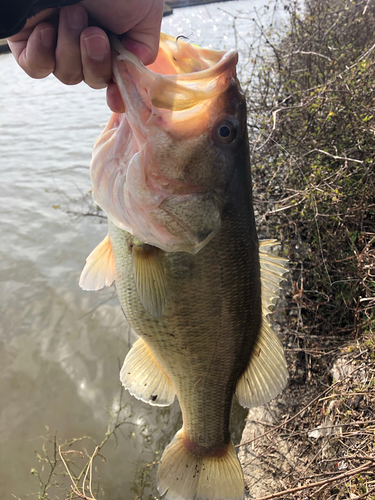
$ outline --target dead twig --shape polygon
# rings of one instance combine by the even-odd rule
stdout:
[[[355,469],[353,469],[342,474],[338,474],[336,477],[298,487],[288,489],[281,492],[276,493],[263,497],[258,498],[257,500],[268,500],[286,495],[286,494],[295,493],[295,492],[313,488],[318,487],[324,486],[328,484],[341,479],[345,479],[354,475],[368,471],[373,469],[373,462],[369,462]]]
[[[362,368],[362,364],[359,366],[349,374],[342,379],[338,381],[328,388],[321,393],[298,412],[294,415],[279,425],[268,431],[267,432],[255,437],[251,440],[249,440],[243,443],[236,445],[237,448],[250,444],[259,439],[264,437],[273,432],[281,428],[292,421],[305,411],[312,405],[319,400],[329,392],[330,392],[346,380],[351,377],[361,368]]]

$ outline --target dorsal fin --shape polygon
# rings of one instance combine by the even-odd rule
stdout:
[[[278,299],[280,292],[280,283],[286,279],[284,276],[288,271],[288,260],[284,258],[275,256],[268,253],[270,248],[278,244],[277,240],[264,240],[259,242],[259,256],[261,271],[261,282],[262,304],[262,313],[265,317],[272,312],[273,307]]]
[[[94,249],[86,259],[86,263],[80,277],[79,285],[83,290],[94,291],[98,290],[106,286],[110,286],[115,279],[115,266],[113,254],[110,242],[109,235],[107,234],[103,241]]]
[[[134,278],[138,295],[142,304],[149,314],[155,318],[159,318],[163,313],[165,307],[166,295],[166,291],[165,276],[160,256],[161,251],[157,248],[150,245],[134,245],[132,250]]]
[[[282,345],[272,328],[271,324],[267,317],[270,313],[279,295],[281,281],[285,280],[284,275],[287,271],[287,259],[274,256],[268,253],[268,249],[277,244],[277,240],[266,240],[259,243],[259,253],[261,272],[262,310],[262,325],[256,341],[247,367],[245,371],[237,382],[236,395],[241,405],[249,408],[265,404],[278,395],[286,385],[288,377],[287,366]]]

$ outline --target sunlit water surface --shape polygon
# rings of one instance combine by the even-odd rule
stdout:
[[[52,76],[42,80],[31,80],[20,70],[11,55],[0,56],[0,163],[1,181],[0,297],[0,489],[2,498],[22,498],[39,491],[39,479],[30,470],[42,471],[37,453],[44,457],[42,446],[46,437],[57,435],[58,440],[91,436],[98,444],[103,439],[112,414],[118,409],[120,396],[127,422],[109,440],[102,451],[107,461],[98,460],[93,479],[101,478],[99,498],[122,500],[134,499],[140,491],[139,472],[171,438],[179,426],[178,403],[167,409],[153,408],[120,391],[118,379],[119,369],[134,338],[122,313],[113,287],[94,293],[84,292],[78,286],[78,280],[87,256],[106,234],[106,220],[95,215],[96,210],[87,194],[90,188],[88,171],[93,143],[109,119],[110,113],[106,105],[104,91],[93,91],[83,84],[73,87],[64,86]],[[183,34],[200,45],[219,49],[240,48],[242,72],[254,28],[254,8],[264,4],[258,0],[229,2],[176,10],[172,16],[164,19],[163,30],[173,35]],[[143,498],[157,494],[154,485],[155,466],[150,472]],[[71,447],[92,453],[96,445],[87,440]],[[244,414],[237,410],[234,425],[238,439]],[[50,488],[51,498],[65,499],[65,493],[60,489]],[[78,455],[64,455],[82,466],[86,462]],[[44,463],[43,481],[49,471],[48,463]],[[53,447],[47,446],[48,455],[53,459]],[[60,483],[60,476],[52,479]]]

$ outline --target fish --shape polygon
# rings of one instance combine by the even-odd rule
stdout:
[[[184,424],[162,454],[156,478],[159,493],[167,500],[241,500],[244,495],[244,478],[229,431],[231,410],[234,397],[246,408],[265,404],[282,391],[289,377],[282,345],[272,328],[269,318],[287,270],[287,260],[270,252],[277,240],[258,241],[253,208],[250,157],[247,129],[246,99],[236,75],[237,52],[206,49],[162,33],[157,60],[147,68],[116,39],[112,39],[114,76],[125,105],[125,114],[114,113],[95,144],[90,169],[93,199],[108,216],[109,233],[88,257],[80,279],[80,286],[86,290],[97,290],[115,282],[120,303],[129,324],[138,337],[126,357],[120,373],[121,383],[133,396],[152,405],[169,406],[177,396]]]

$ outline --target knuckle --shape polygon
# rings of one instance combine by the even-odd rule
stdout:
[[[77,74],[78,73],[64,74],[56,74],[55,72],[55,76],[64,84],[70,86],[79,84],[82,80],[82,75],[81,73]]]
[[[84,66],[83,70],[84,80],[87,85],[94,89],[99,89],[106,88],[111,80],[111,72],[105,72],[101,67],[99,72],[98,68],[89,68]]]
[[[53,68],[41,68],[31,67],[33,68],[24,69],[25,71],[31,78],[36,79],[42,79],[46,77],[53,72]]]
[[[93,81],[89,81],[85,80],[85,83],[92,88],[97,90],[100,89],[106,88],[108,85],[108,83],[103,80],[101,81],[97,80]]]

